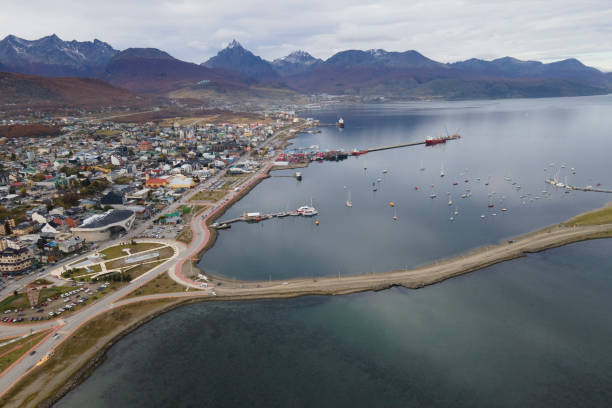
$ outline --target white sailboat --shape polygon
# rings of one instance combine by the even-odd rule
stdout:
[[[348,208],[352,207],[351,194],[350,189],[348,192],[346,203],[345,203]]]

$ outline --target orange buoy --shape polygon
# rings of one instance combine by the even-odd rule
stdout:
[[[394,207],[394,205],[395,205],[393,201],[388,204],[392,207]]]
[[[315,223],[318,227],[319,224],[319,221],[317,220],[316,219]]]

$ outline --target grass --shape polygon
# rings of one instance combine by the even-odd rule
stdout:
[[[30,307],[28,300],[25,294],[18,294],[17,296],[13,295],[6,298],[0,302],[0,310],[3,311],[9,309],[13,309],[26,308]]]
[[[130,269],[127,269],[123,272],[128,274],[131,278],[132,279],[134,279],[138,277],[160,265],[166,261],[158,261],[156,262],[148,263],[139,265]]]
[[[38,343],[44,336],[48,334],[49,330],[45,330],[45,331],[33,334],[26,337],[15,342],[7,344],[1,347],[0,348],[0,373],[4,372],[8,367],[16,361],[23,355],[30,350],[30,348]]]
[[[77,287],[71,286],[52,286],[54,287],[49,287],[41,290],[39,296],[39,302],[41,301],[45,302],[47,298],[58,297],[62,294],[70,291],[75,289]]]
[[[177,282],[170,278],[168,272],[165,272],[141,287],[133,291],[126,296],[126,298],[130,298],[149,295],[164,293],[171,293],[183,291],[185,287],[177,283]]]
[[[190,226],[189,225],[185,225],[184,229],[177,235],[176,240],[188,244],[191,242],[193,236],[193,232]]]
[[[75,279],[82,275],[87,275],[93,273],[98,273],[102,270],[100,265],[98,264],[92,266],[88,266],[89,270],[88,272],[86,268],[79,268],[74,270],[70,270],[62,273],[61,276],[68,279],[71,278],[75,278]]]
[[[612,223],[612,205],[607,205],[606,207],[592,211],[586,213],[573,218],[566,222],[565,225],[570,226],[580,226],[597,225],[608,224]]]
[[[99,252],[104,255],[106,261],[114,259],[123,256],[128,254],[122,249],[130,249],[130,253],[133,254],[151,249],[157,248],[164,245],[163,244],[151,243],[137,243],[134,245],[130,244],[126,245],[116,245],[105,249]]]
[[[218,190],[204,190],[206,191],[201,191],[197,193],[192,197],[191,197],[190,201],[217,201],[224,197],[226,195],[226,191]]]
[[[164,246],[157,250],[159,256],[155,258],[150,258],[141,262],[148,262],[153,261],[157,259],[163,259],[171,257],[174,253],[174,249],[168,246]],[[121,259],[114,260],[105,263],[106,269],[109,270],[120,268],[129,267],[139,263],[131,264],[125,264],[125,258]]]
[[[40,279],[38,279],[32,283],[35,285],[50,285],[53,283],[43,278]]]
[[[160,301],[140,302],[111,310],[97,317],[86,323],[56,348],[54,354],[43,364],[34,368],[16,385],[0,398],[0,406],[16,406],[21,407],[38,406],[47,398],[56,394],[78,370],[111,340],[129,327],[140,321],[143,317],[162,310],[177,300],[158,300]]]

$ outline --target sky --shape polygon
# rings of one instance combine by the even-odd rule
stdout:
[[[349,0],[314,0],[304,1],[282,0],[233,0],[224,2],[207,0],[125,0],[86,1],[62,0],[2,0],[2,12],[0,16],[0,38],[12,34],[31,40],[54,33],[63,39],[84,41],[96,39],[107,42],[117,49],[133,47],[152,47],[161,49],[180,59],[198,63],[205,61],[234,39],[253,52],[269,60],[281,57],[297,49],[308,51],[314,56],[325,59],[341,50],[382,48],[391,51],[417,50],[428,57],[441,62],[451,62],[473,58],[492,59],[507,56],[528,60],[553,61],[575,56],[585,64],[607,71],[612,71],[612,0],[504,0],[387,0],[371,1]]]

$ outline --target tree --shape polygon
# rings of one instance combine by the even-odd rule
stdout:
[[[13,152],[10,157],[11,161],[15,161],[17,157],[15,153]]]
[[[20,189],[20,195],[21,197],[25,197],[27,194],[27,190],[25,186]]]

